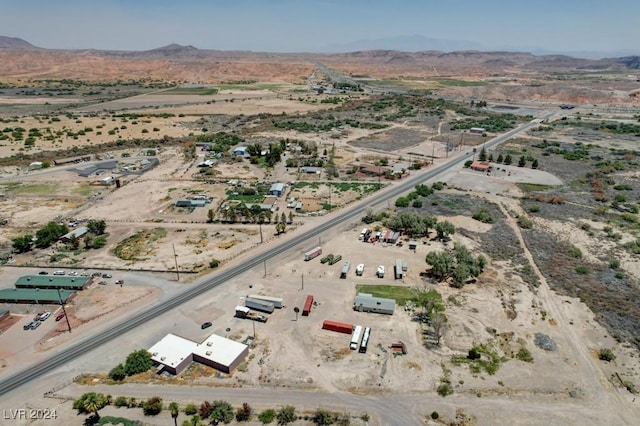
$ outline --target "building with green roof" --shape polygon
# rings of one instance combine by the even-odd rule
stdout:
[[[66,303],[74,297],[76,292],[72,290],[64,289],[57,290],[51,289],[40,289],[17,288],[13,289],[4,289],[0,290],[0,303],[25,303],[48,304],[60,304],[60,301]]]
[[[57,276],[29,275],[20,277],[15,283],[15,287],[29,289],[37,288],[44,289],[53,289],[82,290],[90,283],[91,279],[90,277],[78,276]]]

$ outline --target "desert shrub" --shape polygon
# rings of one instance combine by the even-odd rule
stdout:
[[[155,396],[144,401],[142,408],[143,408],[143,412],[145,416],[153,416],[157,415],[161,412],[163,407],[163,403],[162,398]]]
[[[516,355],[516,358],[522,361],[531,363],[532,361],[533,363],[533,358],[530,352],[527,348],[521,347],[523,348],[520,348]]]
[[[438,394],[443,397],[453,394],[453,389],[449,383],[443,383],[438,386],[437,391]]]
[[[478,210],[473,214],[472,218],[481,222],[486,223],[493,223],[494,221],[492,216],[488,209],[487,209],[483,207]]]
[[[268,424],[272,423],[275,418],[276,414],[274,410],[272,409],[268,409],[263,411],[258,415],[258,417],[259,421],[263,424]]]
[[[620,263],[619,259],[611,259],[609,262],[609,268],[613,269],[617,269],[620,267]]]
[[[616,358],[615,354],[608,348],[601,348],[598,354],[599,359],[605,361],[610,362],[615,360]]]
[[[115,399],[114,404],[117,407],[126,407],[128,406],[128,402],[127,398],[123,396],[120,396]]]
[[[517,220],[517,224],[523,229],[529,229],[533,228],[533,222],[527,217],[523,215],[520,215]]]
[[[528,210],[532,213],[537,213],[541,210],[539,205],[531,205]]]
[[[430,416],[433,420],[437,420],[439,417],[439,413],[437,411],[433,411]]]
[[[576,273],[583,275],[589,274],[590,271],[589,270],[586,266],[582,266],[582,265],[575,268]]]
[[[476,360],[481,358],[481,354],[479,350],[477,348],[473,347],[473,348],[469,350],[467,357],[468,359],[472,360]]]
[[[195,415],[198,411],[198,410],[195,404],[191,403],[185,407],[184,412],[187,415]]]
[[[119,364],[115,367],[109,372],[109,376],[112,380],[119,381],[124,380],[127,375],[123,363]]]
[[[582,253],[580,249],[580,248],[573,246],[569,248],[569,254],[573,257],[578,259],[582,258]]]
[[[220,263],[220,261],[216,259],[212,259],[209,263],[210,268],[212,268],[213,269],[218,267]]]

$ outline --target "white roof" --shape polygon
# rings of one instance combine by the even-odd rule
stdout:
[[[230,365],[244,352],[247,347],[247,345],[213,334],[204,341],[193,350],[193,354],[210,360],[216,363],[226,366]]]
[[[178,366],[185,358],[190,357],[198,345],[196,342],[187,339],[173,334],[168,334],[148,350],[152,355],[152,360],[158,363],[173,367]]]
[[[244,306],[237,305],[235,308],[235,311],[238,312],[238,311],[240,312],[249,313],[250,311],[250,309]]]

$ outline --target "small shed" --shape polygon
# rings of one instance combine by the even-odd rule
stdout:
[[[234,156],[238,156],[243,157],[247,155],[247,147],[245,146],[238,146],[232,150],[232,155]]]
[[[88,228],[84,226],[81,226],[69,232],[61,237],[60,236],[60,241],[64,242],[65,243],[71,241],[72,238],[79,238],[83,236],[87,233],[88,233]]]

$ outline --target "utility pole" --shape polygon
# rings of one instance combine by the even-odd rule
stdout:
[[[432,166],[434,164],[435,152],[435,143],[432,142],[432,164],[431,162]]]
[[[175,263],[175,267],[177,275],[177,281],[181,280],[180,279],[179,270],[177,259],[177,255],[175,249],[175,244],[172,244],[173,250],[174,259]]]
[[[256,332],[255,331],[255,320],[252,320],[253,328],[253,337],[255,341]]]
[[[304,273],[301,273],[301,290],[304,290]]]
[[[58,287],[57,290],[60,304],[62,307],[66,322],[67,322],[68,327],[68,331],[71,332],[71,328],[68,316],[67,315],[64,304],[61,297],[60,289]]]
[[[263,242],[263,238],[262,227],[261,228],[262,222],[259,222],[260,238],[260,244],[264,243]]]
[[[266,278],[267,274],[266,260],[264,260],[264,278]]]

